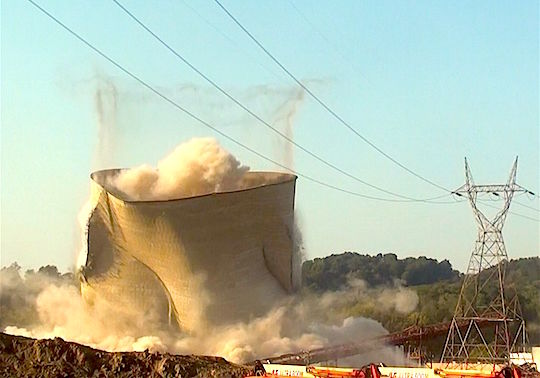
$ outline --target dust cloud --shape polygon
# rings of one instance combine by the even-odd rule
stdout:
[[[394,282],[394,286],[390,287],[385,286],[373,287],[369,287],[365,281],[357,278],[349,278],[347,282],[346,288],[341,290],[341,295],[337,298],[341,301],[369,302],[374,301],[379,308],[385,311],[395,311],[403,314],[407,314],[415,310],[418,304],[419,300],[417,293],[413,290],[404,286],[398,281]],[[331,294],[329,299],[335,298]]]
[[[250,169],[242,165],[232,154],[227,151],[213,138],[195,138],[178,146],[166,157],[159,161],[156,168],[149,165],[144,165],[124,171],[109,183],[125,194],[130,200],[163,200],[186,197],[236,189],[244,174]]]
[[[297,351],[362,340],[383,335],[388,332],[375,320],[359,317],[329,319],[327,314],[345,299],[370,297],[374,293],[359,281],[340,291],[326,293],[317,298],[298,294],[277,302],[268,313],[245,322],[231,322],[225,325],[201,327],[188,334],[155,321],[155,314],[136,312],[128,306],[117,306],[96,295],[91,301],[83,299],[79,284],[73,275],[62,275],[52,268],[41,271],[21,273],[17,266],[0,269],[0,300],[2,316],[0,326],[7,333],[37,338],[49,338],[58,337],[108,351],[160,351],[173,353],[219,355],[237,363]],[[249,167],[243,165],[213,138],[197,138],[180,145],[154,167],[146,165],[123,171],[110,184],[133,200],[163,200],[236,189]],[[116,145],[114,129],[118,110],[118,91],[112,80],[99,80],[94,96],[94,103],[98,127],[98,143],[95,166],[102,167],[112,164]],[[377,292],[387,309],[403,312],[412,311],[419,300],[405,288],[385,288]],[[274,124],[285,125],[285,135],[293,139],[293,123],[305,94],[301,91],[283,103],[276,114]],[[77,266],[85,265],[88,217],[92,209],[89,201],[80,211],[79,218],[82,245]],[[378,357],[383,356],[388,363],[402,361],[403,357],[392,348],[381,345]],[[301,268],[301,241],[299,229],[294,231],[296,267]],[[292,147],[288,142],[283,151],[285,164],[292,167],[294,163]],[[371,360],[355,360],[358,364],[371,361]]]
[[[267,314],[247,322],[234,322],[225,326],[200,329],[188,334],[170,329],[160,329],[152,328],[156,323],[150,314],[134,314],[127,307],[119,308],[97,297],[90,304],[82,298],[78,287],[74,281],[37,273],[22,276],[12,268],[3,268],[0,272],[0,277],[3,312],[22,314],[24,309],[31,313],[26,319],[11,317],[13,324],[3,327],[6,333],[36,338],[49,338],[58,337],[108,351],[142,351],[147,350],[183,354],[220,355],[233,362],[246,362],[259,358],[270,357],[286,353],[317,348],[325,346],[369,340],[388,333],[376,320],[359,317],[348,317],[344,319],[323,320],[325,313],[329,312],[347,295],[356,297],[371,294],[368,289],[361,295],[362,285],[357,285],[355,289],[324,293],[318,300],[312,297],[291,296],[277,305]],[[387,363],[404,363],[404,356],[394,348],[380,344],[376,354],[370,354],[347,359],[348,363],[360,364],[383,359]],[[5,295],[10,295],[11,300],[6,300]]]

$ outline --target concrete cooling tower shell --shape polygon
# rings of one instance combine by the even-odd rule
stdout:
[[[123,308],[128,308],[159,321],[176,321],[182,330],[191,331],[207,325],[218,325],[248,320],[267,311],[280,299],[296,289],[298,262],[295,257],[294,228],[294,200],[296,176],[282,173],[262,172],[247,172],[238,190],[163,201],[133,201],[110,184],[121,170],[106,170],[92,173],[91,205],[93,209],[88,224],[88,242],[86,264],[81,270],[83,296],[90,301],[95,294]]]

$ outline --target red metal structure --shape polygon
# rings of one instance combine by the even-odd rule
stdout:
[[[325,361],[329,361],[356,355],[380,348],[385,345],[403,345],[407,343],[419,343],[423,341],[447,334],[451,324],[451,322],[422,326],[411,326],[399,332],[389,334],[376,338],[353,343],[343,344],[286,354],[261,359],[262,361],[279,364],[296,364],[307,365]],[[481,327],[487,327],[491,325],[488,319],[476,322]],[[456,324],[458,328],[463,329],[468,326],[468,321],[463,321]]]

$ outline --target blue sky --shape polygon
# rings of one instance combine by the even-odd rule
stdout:
[[[346,1],[316,2],[295,0],[246,2],[223,0],[223,4],[291,71],[366,138],[411,169],[445,187],[455,189],[464,183],[463,156],[467,156],[477,183],[505,182],[515,155],[519,155],[518,182],[538,194],[539,186],[539,2]],[[220,137],[172,107],[85,46],[26,1],[7,0],[1,6],[1,266],[15,261],[27,268],[53,263],[66,270],[74,263],[78,240],[76,214],[88,195],[90,171],[100,168],[154,163],[181,142],[196,136],[214,136],[244,163],[256,170],[276,170],[275,166]],[[466,268],[477,230],[467,202],[447,204],[395,203],[366,200],[322,187],[303,179],[298,179],[296,203],[307,258],[353,250],[363,253],[394,252],[400,257],[425,255],[450,261],[461,270]],[[130,19],[111,1],[74,2],[39,0],[39,4],[129,70],[227,134],[282,163],[290,147],[206,83]],[[124,5],[192,63],[265,119],[284,131],[283,112],[290,108],[299,89],[211,0],[187,2],[124,1]],[[434,197],[445,193],[407,173],[370,148],[306,95],[294,113],[293,139],[330,162],[372,184],[415,198]],[[539,222],[510,214],[504,232],[509,257],[539,256]],[[328,183],[368,195],[389,197],[335,172],[295,148],[293,168]],[[95,98],[98,89],[103,91],[109,127],[106,141],[100,140]],[[520,196],[516,201],[535,209],[513,204],[512,211],[538,220],[539,200]],[[116,90],[116,111],[112,111],[110,87]]]

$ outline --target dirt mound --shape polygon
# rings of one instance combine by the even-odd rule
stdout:
[[[220,357],[202,356],[185,356],[146,352],[105,352],[57,338],[50,340],[38,340],[0,333],[0,376],[7,377],[144,377],[243,377],[249,374],[249,368],[231,363]]]

